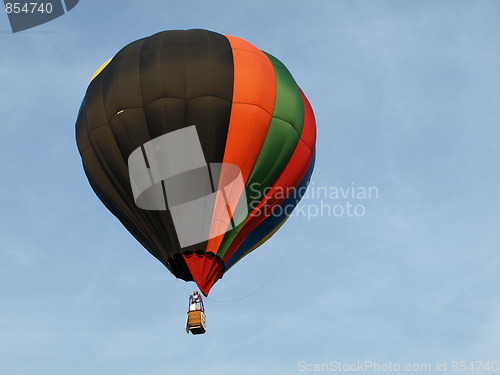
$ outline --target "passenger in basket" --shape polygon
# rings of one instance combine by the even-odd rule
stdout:
[[[189,305],[190,303],[189,311],[194,311],[201,310],[199,303],[201,306],[202,300],[201,295],[196,291],[195,290],[191,296],[190,295]]]

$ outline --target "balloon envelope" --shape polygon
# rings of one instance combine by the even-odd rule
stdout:
[[[195,281],[205,295],[226,270],[263,243],[284,223],[305,192],[314,166],[316,129],[313,111],[308,101],[285,66],[279,60],[241,39],[205,30],[165,31],[136,41],[126,46],[96,72],[88,88],[77,118],[76,137],[85,172],[92,188],[103,203],[138,241],[177,277],[189,281]]]

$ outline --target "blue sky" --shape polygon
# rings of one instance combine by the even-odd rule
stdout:
[[[373,361],[405,364],[484,360],[500,361],[500,201],[498,197],[500,153],[500,4],[496,1],[346,1],[326,0],[298,1],[83,1],[67,15],[34,29],[12,35],[6,15],[0,16],[0,361],[3,374],[48,374],[245,374],[268,373],[276,375],[302,373],[299,361],[314,363]],[[287,66],[311,102],[317,118],[318,136],[314,186],[330,188],[375,187],[379,195],[370,199],[322,198],[324,206],[362,205],[364,215],[350,217],[345,215],[294,216],[267,244],[238,264],[215,285],[206,304],[209,330],[205,336],[187,336],[184,329],[188,293],[195,287],[176,279],[129,235],[97,199],[84,176],[73,133],[78,109],[93,71],[127,43],[166,29],[203,28],[243,38],[280,59]],[[321,199],[311,197],[302,202],[304,209],[321,206]]]

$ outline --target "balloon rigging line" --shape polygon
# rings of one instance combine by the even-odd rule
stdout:
[[[284,261],[287,256],[292,244],[296,234],[300,220],[301,216],[298,217],[295,227],[292,233],[292,235],[281,260],[275,269],[265,282],[259,287],[250,293],[244,296],[235,299],[227,300],[218,300],[206,297],[204,298],[208,301],[220,303],[228,303],[240,301],[249,297],[255,294],[265,287],[274,277],[277,273],[281,267]]]

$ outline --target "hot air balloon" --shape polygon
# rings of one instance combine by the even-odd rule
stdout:
[[[288,70],[279,60],[242,39],[205,30],[165,31],[130,43],[97,70],[88,87],[79,112],[76,124],[76,139],[86,175],[92,188],[101,201],[137,240],[178,278],[196,283],[205,296],[228,269],[262,244],[280,228],[304,194],[313,171],[315,152],[316,127],[312,107]]]

